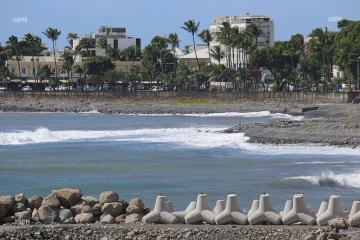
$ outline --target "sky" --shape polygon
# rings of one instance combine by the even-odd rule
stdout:
[[[87,33],[96,32],[99,26],[106,25],[116,27],[126,27],[128,35],[142,39],[142,48],[146,46],[155,35],[163,36],[175,32],[179,34],[181,50],[186,45],[192,44],[192,39],[190,34],[181,29],[184,22],[193,19],[200,22],[200,30],[207,29],[215,18],[222,16],[244,15],[248,13],[252,15],[267,15],[274,21],[275,31],[275,41],[286,41],[294,34],[301,33],[306,37],[313,29],[320,27],[326,27],[330,30],[337,31],[337,23],[328,18],[343,18],[353,20],[360,20],[360,0],[302,0],[298,1],[290,0],[258,0],[254,1],[236,0],[183,0],[179,1],[165,0],[103,0],[99,1],[93,0],[8,0],[1,2],[2,10],[0,16],[0,41],[3,46],[10,36],[14,35],[21,39],[27,33],[38,35],[50,48],[52,44],[42,33],[48,27],[56,28],[62,32],[57,43],[58,49],[63,49],[68,45],[66,38],[69,32],[77,33],[82,36]],[[200,39],[196,39],[196,43],[201,43]]]

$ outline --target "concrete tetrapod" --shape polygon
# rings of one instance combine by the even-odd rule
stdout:
[[[173,215],[178,219],[180,223],[186,223],[185,220],[185,216],[196,208],[196,202],[194,201],[192,201],[185,210],[186,211],[176,212],[172,212]]]
[[[291,210],[282,217],[282,220],[284,224],[289,225],[287,224],[292,224],[297,222],[301,222],[308,225],[314,225],[316,221],[316,217],[313,213],[312,210],[307,207],[304,198],[302,194],[295,194],[293,198],[293,206]]]
[[[360,226],[360,200],[353,202],[351,212],[350,212],[348,221],[350,226],[352,227],[356,227]]]
[[[231,222],[233,222],[244,225],[248,223],[247,218],[248,218],[242,211],[239,206],[238,199],[236,194],[229,194],[227,198],[225,210],[215,217],[215,221],[217,225],[225,224]]]
[[[247,216],[249,217],[250,216],[258,210],[260,201],[258,200],[253,200],[252,205],[249,211],[248,212]]]
[[[256,212],[255,212],[248,217],[248,222],[252,225],[258,224],[264,222],[268,222],[272,224],[279,225],[281,222],[281,217],[273,208],[271,200],[269,194],[268,194],[263,193],[260,197],[259,207]]]
[[[346,218],[346,217],[342,210],[342,206],[340,198],[338,195],[332,195],[330,198],[327,210],[322,214],[318,217],[316,221],[318,226],[324,226],[328,224],[328,221],[333,219],[334,218],[339,217]]]
[[[174,212],[173,205],[171,201],[167,201],[168,211],[168,212],[172,213],[170,212]]]
[[[318,211],[316,215],[316,217],[319,217],[320,216],[327,210],[328,206],[328,202],[326,199],[325,201],[321,201],[323,202],[321,203]]]
[[[185,222],[188,224],[198,223],[199,222],[204,221],[210,224],[215,224],[214,217],[215,219],[215,213],[213,213],[210,209],[209,202],[207,196],[207,194],[202,194],[202,193],[198,195],[197,199],[196,208],[185,216]]]
[[[216,203],[216,205],[213,211],[214,212],[216,216],[220,214],[221,212],[225,210],[226,206],[226,201],[224,200],[218,200]]]
[[[156,200],[154,210],[152,211],[148,214],[143,217],[143,222],[146,223],[154,223],[173,224],[178,223],[178,219],[175,216],[168,212],[168,204],[167,200],[165,196],[158,196]]]
[[[293,201],[291,200],[287,200],[285,204],[284,209],[281,213],[280,211],[280,215],[283,216],[287,214],[293,207]]]

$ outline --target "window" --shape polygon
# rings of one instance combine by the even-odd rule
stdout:
[[[136,47],[141,48],[141,39],[140,38],[136,38]]]
[[[24,68],[22,68],[21,71],[22,74],[26,74],[26,69]]]
[[[118,49],[118,40],[116,39],[115,38],[113,42],[114,48],[114,49]]]
[[[15,74],[16,73],[16,69],[14,67],[13,69],[12,67],[11,72]]]
[[[33,74],[37,73],[36,72],[36,68],[33,68]]]
[[[267,45],[269,42],[269,40],[266,40]]]

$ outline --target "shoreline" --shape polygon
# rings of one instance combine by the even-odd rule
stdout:
[[[92,113],[124,115],[175,115],[198,114],[235,113],[241,113],[267,111],[273,114],[279,113],[294,116],[288,120],[280,119],[270,123],[241,124],[225,130],[221,133],[245,133],[245,136],[250,137],[249,142],[254,143],[281,145],[292,145],[296,144],[334,146],[352,148],[359,148],[360,144],[360,104],[317,104],[287,103],[283,101],[271,100],[267,101],[269,102],[249,100],[242,102],[232,102],[216,101],[192,102],[187,99],[183,100],[152,100],[148,101],[128,100],[117,100],[111,101],[105,100],[94,101],[46,99],[14,99],[0,99],[0,112],[7,113],[73,113],[77,114]],[[308,111],[304,112],[300,111],[305,107],[308,107]],[[300,117],[304,119],[296,119]]]

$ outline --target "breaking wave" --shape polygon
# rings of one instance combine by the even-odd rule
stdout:
[[[360,172],[337,174],[337,175],[330,171],[331,172],[325,173],[320,174],[322,175],[316,176],[301,176],[286,178],[283,180],[303,180],[308,182],[314,185],[330,187],[345,187],[360,188]]]

